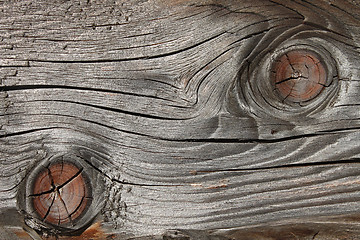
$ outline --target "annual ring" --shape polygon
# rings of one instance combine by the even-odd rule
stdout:
[[[32,205],[34,210],[42,221],[58,226],[62,226],[68,224],[74,225],[74,223],[86,210],[89,204],[90,204],[89,183],[83,173],[83,170],[71,163],[65,162],[57,162],[39,171],[35,177],[32,188],[32,193],[30,196]]]
[[[301,103],[309,101],[317,97],[322,92],[326,85],[327,77],[327,73],[326,68],[322,62],[320,57],[317,56],[314,52],[306,50],[292,50],[278,57],[272,66],[272,73],[271,80],[277,94],[282,100],[297,103]]]

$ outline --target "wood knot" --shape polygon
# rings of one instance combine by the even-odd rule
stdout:
[[[325,67],[318,56],[314,52],[306,50],[292,50],[278,57],[272,67],[272,81],[275,86],[275,89],[278,95],[284,100],[292,102],[304,102],[312,100],[320,94],[326,85],[327,72]]]
[[[80,217],[85,212],[91,201],[90,184],[83,175],[82,168],[79,168],[71,163],[63,162],[59,162],[50,165],[39,171],[35,177],[32,188],[32,192],[30,196],[33,207],[36,213],[44,222],[55,225],[60,226],[67,224],[74,225],[74,221]]]

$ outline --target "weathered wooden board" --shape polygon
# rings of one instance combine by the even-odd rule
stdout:
[[[336,239],[346,237],[359,240],[360,183],[360,0],[188,0],[34,1],[0,1],[0,239],[40,239],[41,235],[63,239],[105,238],[182,239]],[[85,215],[76,219],[73,226],[51,225],[47,219],[51,206],[43,219],[32,208],[33,191],[32,186],[40,169],[51,169],[50,164],[58,161],[77,164],[88,181],[92,200]],[[280,54],[299,50],[310,50],[320,58],[327,74],[320,94],[308,101],[294,102],[275,94],[279,88],[271,83],[272,65]],[[77,235],[81,237],[62,237],[63,234]],[[290,77],[294,82],[300,77]]]

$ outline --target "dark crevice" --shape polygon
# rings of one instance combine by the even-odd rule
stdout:
[[[30,67],[30,65],[0,65],[0,68],[17,68]]]
[[[224,173],[239,172],[254,172],[270,170],[278,169],[295,168],[313,167],[330,166],[334,166],[348,164],[360,164],[360,158],[353,158],[351,159],[334,161],[324,162],[311,162],[307,163],[287,164],[267,167],[251,168],[228,169],[221,169],[201,171],[195,170],[196,173],[216,173],[220,172]],[[105,174],[97,168],[94,168],[104,175],[112,181],[121,184],[134,186],[145,187],[185,187],[190,185],[188,184],[154,184],[134,183],[120,180],[115,178],[111,178]],[[91,164],[92,168],[94,166]]]
[[[345,128],[319,131],[315,133],[292,136],[280,138],[268,139],[260,139],[262,138],[256,139],[217,139],[213,138],[205,139],[161,139],[159,140],[164,140],[178,142],[190,142],[211,143],[269,143],[269,144],[289,141],[308,138],[321,136],[329,134],[335,134],[350,131],[360,130],[360,127],[354,127],[352,128]]]
[[[50,188],[52,189],[46,191],[34,194],[29,195],[28,197],[37,197],[45,194],[49,194],[54,192],[54,188]]]
[[[61,220],[60,216],[61,214],[59,208],[57,208],[58,212],[58,226],[62,225],[61,224]],[[56,240],[59,240],[57,236],[55,235],[56,236]]]
[[[273,4],[281,6],[291,11],[292,12],[296,13],[298,15],[304,20],[305,20],[305,16],[298,11],[296,11],[296,10],[285,5],[278,2],[272,1],[274,0],[269,0],[269,2],[273,3]]]
[[[332,82],[328,83],[330,84],[324,84],[319,82],[316,84],[318,84],[324,87],[325,88],[327,88],[331,86],[332,84]]]
[[[56,190],[56,194],[57,194],[60,200],[63,205],[67,215],[68,215],[69,220],[72,226],[74,226],[73,219],[72,221],[71,214],[69,212],[65,202],[61,196],[61,195],[58,188]],[[59,217],[60,219],[60,214]]]
[[[307,77],[299,76],[297,77],[289,77],[275,83],[275,85],[281,84],[290,80],[301,79],[309,79]]]
[[[49,127],[51,128],[46,128],[34,129],[23,131],[12,133],[8,133],[1,135],[0,134],[0,139],[3,138],[17,136],[23,135],[36,132],[39,131],[50,130],[55,129],[59,129],[59,127]]]
[[[174,55],[190,50],[199,46],[205,43],[217,38],[226,33],[227,32],[222,32],[218,34],[202,41],[190,46],[186,47],[182,49],[161,54],[149,56],[134,57],[119,59],[105,59],[85,60],[55,60],[35,59],[30,59],[29,61],[35,62],[54,63],[81,63],[79,64],[86,63],[102,63],[121,62],[130,61],[145,60],[161,58],[170,56]]]
[[[192,76],[191,79],[199,73],[204,69],[205,69],[211,64],[235,48],[236,48],[235,44],[242,41],[259,35],[264,34],[272,29],[273,28],[269,28],[269,29],[264,30],[247,35],[244,37],[235,41],[230,44],[228,49],[227,49],[216,57],[216,58],[213,59],[200,69],[195,72]],[[218,66],[224,63],[225,62],[222,62],[215,67],[203,77],[197,85],[196,90],[196,97],[195,102],[191,105],[195,106],[198,103],[199,99],[199,90],[202,83],[210,74],[216,70]],[[267,22],[267,20],[263,20],[265,21],[257,22],[256,24]],[[227,33],[233,34],[231,32],[227,31]],[[188,90],[185,91],[188,92]]]
[[[308,22],[304,21],[303,24],[314,28],[317,29],[324,30],[322,31],[330,32],[337,35],[341,36],[347,39],[351,39],[351,37],[346,35],[344,35],[340,33],[333,30],[329,29],[325,27],[312,22]]]
[[[323,162],[312,162],[304,163],[286,164],[266,167],[250,168],[225,169],[208,170],[204,171],[199,170],[195,170],[196,173],[214,173],[221,172],[225,173],[238,172],[253,172],[271,170],[275,169],[296,168],[310,167],[331,166],[341,165],[348,164],[360,164],[360,158],[351,158],[351,159]],[[101,174],[113,182],[125,185],[137,186],[142,187],[185,187],[189,184],[149,184],[129,182],[124,180],[120,180],[109,176],[95,166],[88,160],[80,156],[76,156],[82,159],[93,168]]]
[[[156,32],[152,32],[148,33],[136,34],[123,37],[124,39],[133,38],[145,36],[152,35]]]
[[[170,102],[174,102],[172,100],[155,96],[132,93],[114,90],[104,89],[98,88],[80,87],[74,86],[54,85],[17,85],[15,86],[1,86],[0,88],[0,92],[3,91],[7,92],[10,91],[34,90],[39,89],[60,89],[73,90],[92,91],[110,93],[125,95],[137,97],[151,98],[154,99],[162,100]]]
[[[284,103],[287,98],[291,95],[296,84],[294,81],[289,92],[285,97],[285,98],[282,99],[282,103]]]
[[[317,235],[318,235],[320,231],[317,232],[313,235],[312,240],[314,240]]]
[[[47,168],[48,174],[49,177],[51,182],[51,186],[52,188],[46,191],[34,194],[29,195],[29,197],[37,197],[45,194],[49,194],[55,192],[56,192],[62,188],[73,180],[80,175],[83,170],[84,169],[80,169],[75,175],[71,177],[66,181],[62,184],[58,186],[55,185],[51,172],[49,168]]]
[[[174,88],[178,90],[182,90],[182,87],[177,86],[172,84],[169,82],[163,81],[159,79],[149,78],[145,78],[141,80],[148,81],[149,81],[157,83],[164,85],[169,86],[172,88]],[[135,81],[139,79],[136,78],[132,79],[128,78],[125,78],[131,80],[135,80]],[[139,95],[142,96],[144,95]]]
[[[172,187],[187,186],[183,184],[172,184],[174,185],[168,184],[147,184],[137,183],[133,183],[125,181],[117,180],[119,179],[112,178],[111,181],[126,185],[138,186],[147,187]]]
[[[196,17],[202,14],[204,14],[204,15],[199,17],[199,18],[204,19],[207,17],[211,16],[222,11],[221,8],[220,10],[216,10],[216,11],[209,12],[206,10],[204,11],[191,13],[190,15],[181,16],[174,19],[174,21],[181,21],[187,19],[191,19]],[[188,5],[191,6],[193,5]]]
[[[144,44],[144,43],[141,45],[137,45],[125,47],[121,47],[113,48],[112,51],[131,50],[129,49],[137,49],[141,48],[140,49],[148,47],[153,47],[154,45],[154,43]],[[163,41],[160,43],[157,44],[165,44],[163,45],[167,44],[177,42],[175,41],[179,39],[171,39]],[[156,46],[156,43],[155,44]]]
[[[47,169],[49,178],[50,178],[51,185],[52,187],[53,192],[56,188],[52,174],[50,169],[48,165]]]
[[[149,184],[133,183],[125,181],[124,181],[114,178],[111,177],[105,173],[100,169],[93,164],[88,160],[84,158],[81,156],[77,155],[77,157],[78,157],[84,161],[94,169],[101,174],[110,180],[110,181],[126,185],[136,186],[140,186],[157,187],[171,187],[186,186],[184,185],[178,185],[160,184]]]
[[[77,212],[82,205],[85,198],[85,197],[84,195],[81,199],[80,203],[79,204],[72,213],[71,212],[69,216],[72,217],[73,214]]]
[[[148,134],[145,134],[141,133],[118,128],[111,126],[105,124],[100,122],[90,120],[77,117],[69,115],[59,114],[42,114],[42,116],[58,116],[72,118],[80,120],[89,123],[94,124],[113,130],[132,135],[135,135],[151,139],[167,141],[174,141],[170,139],[164,139],[157,137],[152,136]],[[12,133],[1,135],[0,134],[0,139],[2,138],[14,136],[19,135],[26,134],[38,131],[53,129],[70,129],[76,131],[76,129],[72,129],[67,127],[53,127],[51,128],[47,128],[30,130],[16,133]],[[107,136],[101,135],[102,136],[110,139],[112,139]],[[27,114],[30,115],[38,115],[36,114]]]
[[[203,77],[201,79],[196,85],[196,89],[195,91],[196,95],[195,93],[196,98],[192,105],[192,106],[196,106],[199,102],[199,96],[200,88],[202,84],[208,76],[209,76],[215,71],[216,71],[217,68],[214,68],[211,70]],[[217,67],[224,63],[222,62],[220,63],[216,66]],[[224,53],[223,53],[224,55],[227,51]]]
[[[150,135],[132,131],[121,129],[111,126],[107,125],[103,123],[86,119],[84,119],[77,117],[69,115],[55,114],[44,114],[42,115],[51,116],[60,116],[65,117],[78,119],[85,122],[98,125],[112,130],[117,131],[128,134],[140,136],[152,139],[156,139],[156,138]],[[111,139],[107,136],[101,135],[103,136],[109,139]]]
[[[294,67],[293,68],[293,64],[292,64],[288,55],[289,54],[285,54],[286,57],[293,72],[295,72],[296,71]]]
[[[211,3],[207,4],[191,4],[188,6],[192,6],[196,8],[210,7],[211,8],[217,8],[221,10],[225,10],[230,13],[238,13],[240,12],[236,12],[232,10],[228,7],[222,4],[216,3]],[[215,11],[215,13],[217,12],[219,11]]]
[[[107,125],[102,123],[90,120],[80,118],[68,115],[56,114],[42,114],[48,116],[48,115],[59,116],[60,116],[72,118],[79,119],[79,120],[98,125],[116,131],[132,135],[135,135],[147,138],[156,140],[169,141],[175,141],[177,140],[169,139],[165,139],[157,137],[152,136],[150,135],[126,130]],[[0,139],[3,138],[16,136],[20,135],[27,134],[39,131],[55,129],[66,129],[77,130],[65,127],[52,127],[50,128],[43,128],[30,130],[13,133],[3,134],[5,135],[0,135]],[[109,139],[111,139],[105,136],[103,136]]]
[[[90,161],[83,157],[79,155],[77,155],[75,156],[81,159],[89,165],[98,172],[106,177],[106,178],[111,179],[111,177],[109,176],[100,169],[90,162]]]
[[[336,108],[337,107],[353,107],[360,106],[360,104],[352,103],[354,104],[345,104],[337,105],[333,106]]]
[[[360,130],[360,127],[354,127],[350,128],[343,128],[339,129],[325,130],[319,131],[319,133],[334,133],[348,131]]]
[[[64,168],[64,161],[62,158],[61,163],[61,168],[60,175],[62,176]]]
[[[341,33],[337,32],[333,30],[317,24],[313,22],[307,22],[304,15],[303,15],[299,12],[283,4],[270,0],[270,2],[284,7],[292,11],[297,13],[298,15],[302,16],[303,20],[303,24],[311,27],[335,34],[343,37],[347,39],[352,39],[352,37],[350,36],[345,35]],[[319,7],[307,1],[303,0],[305,2],[316,8],[319,8]],[[306,7],[304,4],[298,3],[299,4],[305,7]],[[333,4],[329,4],[332,6],[333,6]],[[320,8],[323,11],[325,10]]]
[[[71,177],[66,181],[62,184],[58,186],[57,187],[58,191],[59,190],[63,187],[69,183],[73,180],[80,175],[83,170],[84,169],[80,169],[75,175]]]
[[[322,162],[316,162],[302,163],[288,164],[273,166],[268,167],[248,168],[228,169],[209,170],[203,171],[196,171],[196,173],[204,173],[225,172],[252,172],[268,170],[276,169],[293,168],[309,167],[316,166],[333,166],[347,164],[360,164],[360,158],[353,158],[351,159],[334,161]]]
[[[351,12],[344,10],[346,9],[343,9],[336,5],[332,3],[330,3],[330,6],[334,7],[335,8],[336,8],[344,13],[349,15],[354,18],[358,20],[360,20],[360,18],[354,14],[350,13]]]
[[[304,134],[286,137],[270,139],[258,138],[251,139],[221,138],[193,139],[177,139],[165,138],[129,131],[124,130],[109,126],[98,122],[87,120],[82,120],[84,121],[95,124],[118,131],[124,132],[125,133],[132,134],[156,140],[172,142],[183,142],[206,143],[219,143],[228,144],[237,143],[252,144],[256,143],[261,144],[269,144],[289,141],[316,137],[329,135],[330,134],[338,134],[350,131],[360,130],[360,127],[342,128],[327,130],[322,130],[315,133]],[[6,134],[4,135],[0,135],[0,139],[2,138],[16,136],[35,132],[39,131],[55,129],[62,129],[59,127],[52,127],[50,128],[46,128],[36,129],[19,132]]]
[[[15,189],[19,189],[18,188],[23,182],[26,178],[26,175],[22,176],[24,177],[21,177],[20,181],[11,187],[7,189],[1,190],[0,189],[0,193],[4,193],[12,191]],[[2,199],[7,200],[14,199],[9,195],[10,197],[4,198]],[[20,175],[19,172],[18,175]]]
[[[270,28],[263,30],[247,35],[246,36],[231,43],[230,46],[236,45],[235,44],[240,42],[251,38],[257,36],[264,34],[265,34],[273,29],[274,29],[277,27],[275,26],[271,27],[268,27]],[[267,20],[263,20],[265,21],[261,21],[256,24],[258,24],[268,22]],[[256,25],[255,23],[254,25]],[[230,31],[229,33],[231,33]]]
[[[140,113],[136,112],[132,112],[125,110],[118,109],[110,107],[101,106],[92,104],[78,102],[66,100],[36,100],[32,102],[56,102],[67,103],[76,104],[88,107],[92,107],[104,110],[109,111],[120,113],[137,117],[142,117],[151,119],[164,120],[188,120],[192,118],[170,118],[158,116],[147,114]]]
[[[313,11],[312,9],[314,15],[319,15],[327,19],[328,22],[328,18],[325,17],[324,14],[321,13],[317,10],[319,10],[326,13],[325,14],[329,16],[329,13],[327,9],[315,4],[310,2],[306,0],[302,0],[302,2],[306,3],[314,8]],[[306,24],[310,26],[315,26],[316,28],[324,30],[341,36],[346,38],[351,39],[351,37],[349,36],[347,36],[333,30],[327,28],[323,26],[317,24],[313,22],[305,22],[304,20],[304,24]],[[298,3],[301,5],[307,8],[309,7],[302,3]],[[332,15],[331,17],[333,17]]]
[[[48,216],[53,205],[55,200],[55,196],[53,196],[52,201],[49,207],[48,208],[48,209],[42,220],[44,221],[47,217]]]

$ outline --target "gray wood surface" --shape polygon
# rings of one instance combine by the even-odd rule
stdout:
[[[91,216],[98,216],[88,224],[101,222],[101,230],[111,237],[125,238],[149,236],[170,239],[274,239],[338,239],[347,234],[358,240],[360,203],[360,2],[356,0],[242,0],[184,1],[180,0],[50,1],[0,1],[0,235],[2,239],[40,238],[41,232],[52,235],[52,227],[32,219],[34,215],[26,206],[26,185],[34,168],[62,156],[81,163],[92,178],[93,193],[98,201],[93,201]],[[322,55],[328,69],[328,84],[318,98],[308,104],[288,104],[275,97],[268,85],[269,64],[277,54],[288,48],[306,48]],[[171,233],[172,229],[180,229],[179,234]],[[20,234],[23,228],[30,235]]]

